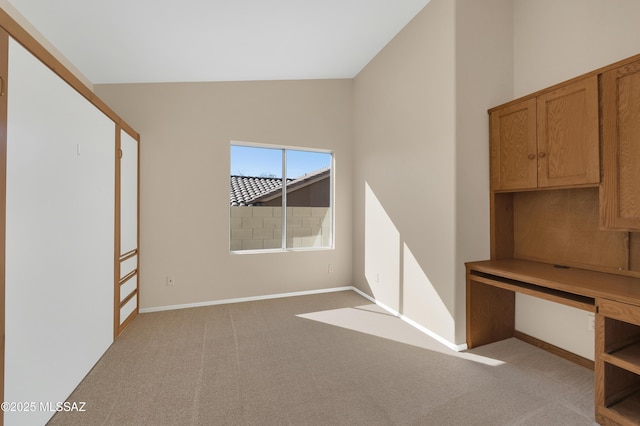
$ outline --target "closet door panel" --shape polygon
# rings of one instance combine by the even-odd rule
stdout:
[[[125,322],[127,318],[135,312],[137,308],[137,294],[135,294],[130,300],[123,305],[120,311],[120,323],[121,325]]]
[[[137,276],[133,276],[123,283],[120,288],[120,303],[124,302],[131,294],[133,292],[137,290]],[[121,320],[125,321],[126,317]]]
[[[132,257],[125,260],[120,263],[120,280],[121,280],[131,273],[137,270],[137,255]]]
[[[114,123],[12,39],[9,46],[7,153],[6,262],[6,322],[5,401],[64,401],[112,342],[113,319],[114,175],[115,152]],[[54,413],[37,411],[30,413],[5,413],[5,424],[44,424]]]
[[[120,260],[118,265],[119,273],[119,279],[116,283],[116,301],[119,305],[114,312],[115,319],[114,324],[114,336],[117,337],[137,314],[138,310],[138,279],[139,275],[138,232],[138,164],[139,150],[138,141],[123,130],[119,132],[119,144],[120,156],[116,171],[119,184],[118,205],[119,216],[118,220],[119,228],[119,237],[117,245],[117,254]],[[132,272],[136,275],[131,277]]]
[[[120,233],[120,250],[121,254],[125,254],[138,248],[138,182],[138,142],[124,131],[121,131],[121,148],[122,154],[120,172],[121,185],[120,186],[120,210],[121,214],[120,221],[121,226]]]

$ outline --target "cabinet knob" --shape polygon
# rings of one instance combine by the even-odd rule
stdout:
[[[540,158],[544,158],[546,155],[546,153],[542,152],[540,152],[538,156]]]
[[[529,160],[532,160],[536,158],[535,154],[529,154],[528,157]]]

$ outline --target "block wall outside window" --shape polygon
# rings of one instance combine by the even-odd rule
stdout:
[[[250,206],[231,206],[230,230],[231,238],[230,247],[231,251],[277,249],[282,248],[282,207]],[[325,248],[330,246],[331,216],[329,207],[287,207],[286,247],[293,248]]]

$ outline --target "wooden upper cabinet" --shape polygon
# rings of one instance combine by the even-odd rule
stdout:
[[[636,231],[640,230],[640,60],[603,73],[601,79],[603,152],[603,180],[600,189],[600,219],[602,228]]]
[[[491,177],[491,188],[495,190],[504,190],[537,188],[537,164],[536,119],[536,100],[534,98],[525,101],[492,111],[490,115]]]
[[[538,141],[538,187],[554,187],[590,184],[598,184],[600,179],[599,149],[598,86],[597,75],[587,78],[540,95],[537,99]]]
[[[598,81],[595,75],[563,86],[552,91],[544,92],[535,97],[494,109],[490,113],[491,173],[491,190],[521,190],[552,187],[567,187],[599,184],[600,175],[599,148],[598,99]]]

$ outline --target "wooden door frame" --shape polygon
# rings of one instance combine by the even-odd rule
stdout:
[[[140,236],[140,144],[139,136],[129,135],[137,142],[136,151],[137,158],[136,177],[137,190],[136,205],[136,220],[138,224],[136,228],[136,248],[126,253],[121,253],[121,177],[123,152],[122,147],[122,132],[127,132],[120,126],[116,124],[115,148],[116,152],[115,159],[115,213],[114,268],[114,339],[118,337],[137,315],[139,311],[140,294],[139,290],[140,278],[140,270],[139,266],[140,258],[139,244]],[[134,271],[128,274],[124,277],[121,276],[121,263],[133,257],[137,257],[137,265]],[[132,297],[136,297],[136,308],[123,322],[121,316],[121,309]],[[134,277],[137,279],[136,289],[132,292],[122,301],[121,286]]]
[[[7,32],[0,29],[0,133],[0,220],[2,224],[0,227],[0,243],[2,252],[0,258],[0,327],[2,334],[0,345],[1,356],[0,359],[0,401],[4,401],[5,341],[5,282],[6,260],[6,189],[7,143],[7,86],[8,64],[8,46],[9,36]],[[0,417],[0,426],[4,425],[4,412]]]

